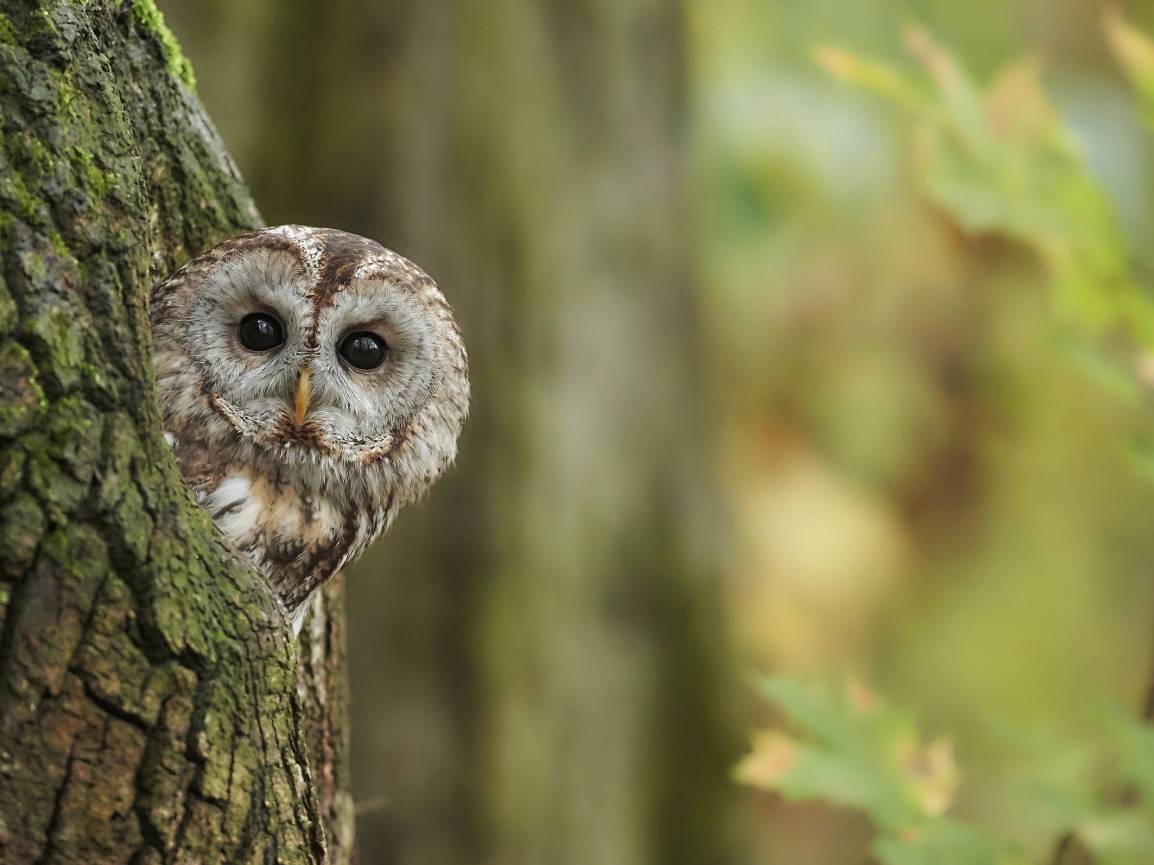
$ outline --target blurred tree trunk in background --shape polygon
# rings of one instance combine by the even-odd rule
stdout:
[[[357,2],[219,1],[213,8],[169,0],[175,27],[202,71],[200,81],[271,220],[334,225],[371,235],[416,260],[439,280],[462,319],[474,375],[474,407],[457,468],[350,577],[356,789],[363,802],[357,853],[362,863],[557,865],[701,865],[735,858],[727,771],[739,745],[731,735],[719,601],[708,546],[711,508],[690,244],[684,199],[683,51],[680,7],[648,0]],[[239,45],[260,53],[246,63]]]

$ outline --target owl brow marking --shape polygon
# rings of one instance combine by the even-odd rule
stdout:
[[[223,261],[230,256],[253,249],[270,249],[289,253],[298,266],[303,275],[309,271],[309,263],[298,245],[288,238],[274,233],[257,231],[237,237],[234,242],[220,257],[219,261]]]
[[[327,230],[320,233],[325,244],[313,298],[314,308],[318,311],[330,304],[334,295],[347,286],[366,259],[385,255],[386,249],[375,241],[342,232]],[[311,347],[316,348],[316,333],[311,331],[308,338]]]

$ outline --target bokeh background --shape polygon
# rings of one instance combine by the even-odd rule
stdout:
[[[199,92],[269,221],[332,225],[368,235],[414,259],[438,279],[458,311],[469,347],[476,391],[458,467],[349,574],[354,773],[360,863],[559,865],[765,863],[835,865],[869,862],[877,821],[843,802],[795,801],[735,784],[730,771],[748,748],[748,731],[780,720],[755,694],[753,671],[840,687],[897,706],[927,736],[948,736],[950,754],[921,768],[949,790],[942,808],[980,828],[1013,833],[1026,861],[1048,861],[1058,824],[1018,825],[1005,777],[1030,777],[1103,740],[1104,711],[1141,712],[1154,635],[1154,483],[1142,450],[1150,431],[1149,364],[1121,322],[1062,303],[1062,251],[998,211],[926,186],[926,131],[951,111],[949,57],[985,92],[1006,68],[1037,70],[1045,95],[1010,84],[975,109],[980,119],[1029,116],[1066,134],[1077,159],[1031,187],[1031,169],[1053,157],[1043,146],[1025,152],[999,189],[1060,218],[1069,202],[1061,172],[1084,170],[1075,209],[1096,208],[1140,294],[1154,279],[1154,148],[1140,98],[1105,34],[1106,5],[1088,0],[716,0],[680,3],[655,0],[163,0],[160,4],[196,70]],[[940,93],[917,107],[851,85],[871,77],[848,59],[869,57]],[[1154,31],[1154,3],[1124,3],[1119,9],[1139,31]],[[961,170],[955,191],[984,183]]]

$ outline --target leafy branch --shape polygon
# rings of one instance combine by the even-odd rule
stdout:
[[[1103,739],[1080,751],[1033,745],[1033,759],[1024,761],[1029,767],[1007,775],[1002,793],[1014,828],[984,827],[978,820],[955,813],[964,778],[949,738],[921,738],[913,718],[856,682],[840,687],[802,683],[783,677],[765,677],[758,682],[759,693],[781,714],[784,726],[755,733],[751,750],[733,771],[738,782],[794,800],[815,800],[853,808],[869,816],[877,829],[872,851],[880,865],[1023,865],[1046,862],[1059,839],[1069,839],[1066,848],[1086,847],[1099,865],[1137,865],[1154,861],[1154,727],[1115,713],[1103,725]]]

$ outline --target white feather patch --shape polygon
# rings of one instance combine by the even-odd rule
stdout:
[[[225,478],[204,500],[204,505],[209,511],[220,528],[235,543],[239,543],[251,532],[255,530],[263,504],[252,496],[252,481],[247,475],[236,475]]]

